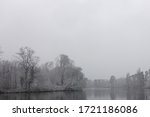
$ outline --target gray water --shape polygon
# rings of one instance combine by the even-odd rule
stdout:
[[[93,89],[95,88],[91,89],[85,89],[82,91],[74,91],[56,92],[51,92],[33,93],[18,93],[4,94],[0,94],[0,100],[149,100],[150,98],[150,89],[120,89],[114,88],[116,89],[102,88]]]

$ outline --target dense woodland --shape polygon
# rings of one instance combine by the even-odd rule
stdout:
[[[40,65],[39,64],[40,60],[38,56],[35,56],[35,51],[28,47],[21,47],[15,56],[15,60],[12,61],[0,59],[0,91],[3,92],[22,92],[43,91],[50,91],[71,90],[82,90],[83,87],[85,87],[85,80],[84,75],[81,68],[74,65],[74,62],[67,55],[63,55],[63,54],[59,56],[52,62],[48,62],[44,64]],[[2,58],[3,54],[3,52],[0,53],[0,58]]]

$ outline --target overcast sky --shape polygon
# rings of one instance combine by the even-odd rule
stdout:
[[[0,0],[0,45],[4,53],[3,56],[8,59],[12,59],[12,57],[18,51],[20,47],[24,46],[28,46],[36,51],[36,55],[40,56],[41,62],[42,63],[53,60],[60,54],[67,54],[70,58],[74,60],[76,65],[82,67],[84,72],[87,77],[92,79],[105,78],[110,78],[111,75],[115,75],[117,77],[125,76],[126,73],[129,72],[133,75],[139,67],[143,70],[146,70],[150,68],[150,1],[148,0]]]

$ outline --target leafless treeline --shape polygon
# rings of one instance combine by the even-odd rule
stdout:
[[[66,55],[61,54],[63,55],[58,56],[54,62],[48,62],[42,65],[39,65],[39,57],[35,56],[35,53],[31,48],[27,47],[22,47],[16,55],[15,60],[11,61],[5,60],[0,59],[0,91],[5,92],[5,91],[10,92],[32,91],[50,91],[55,90],[53,91],[60,90],[78,90],[82,89],[85,85],[85,82],[84,75],[81,68],[75,66],[73,61]],[[2,57],[2,52],[1,55]]]

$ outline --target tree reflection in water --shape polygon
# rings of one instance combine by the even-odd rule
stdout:
[[[110,91],[110,96],[111,100],[120,99],[135,100],[143,100],[148,99],[146,97],[148,96],[145,95],[145,91],[144,88],[132,88],[122,89],[116,88],[112,88]]]
[[[130,100],[142,100],[146,99],[146,97],[145,93],[144,88],[128,88],[127,91],[127,99]]]
[[[86,100],[86,97],[85,92],[81,91],[73,91],[75,92],[70,91],[66,91],[64,92],[52,92],[36,93],[21,93],[5,94],[1,94],[0,97],[1,100]]]
[[[115,88],[111,88],[110,95],[111,99],[113,100],[117,99],[116,98]]]
[[[125,89],[121,88],[97,88],[95,89],[87,89],[83,91],[76,91],[54,92],[36,93],[20,93],[4,94],[0,94],[0,100],[89,100],[87,99],[94,100],[143,100],[147,99],[150,100],[150,89],[138,88],[129,88]]]

